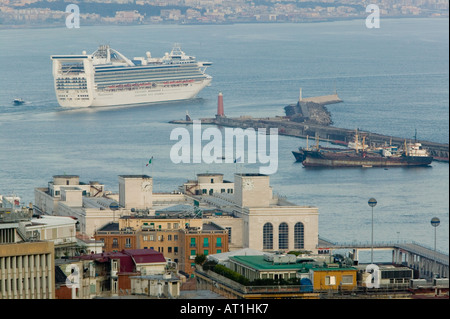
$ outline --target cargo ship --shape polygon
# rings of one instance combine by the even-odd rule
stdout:
[[[427,166],[431,164],[433,160],[428,151],[422,147],[421,143],[416,142],[412,143],[405,143],[404,149],[399,149],[395,146],[389,146],[374,148],[366,147],[364,143],[362,148],[357,147],[362,144],[355,142],[356,148],[346,147],[348,148],[333,148],[321,147],[318,145],[312,149],[306,148],[301,148],[297,151],[292,152],[297,161],[302,163],[304,167],[385,167],[408,166]]]
[[[63,107],[94,107],[143,104],[186,100],[195,98],[200,91],[211,83],[212,77],[205,73],[207,67],[211,66],[212,62],[198,62],[195,57],[186,55],[179,46],[175,45],[171,52],[160,58],[153,58],[150,52],[146,52],[146,57],[137,57],[129,59],[119,52],[106,45],[101,45],[93,54],[84,53],[75,55],[52,55],[54,86],[58,103]]]

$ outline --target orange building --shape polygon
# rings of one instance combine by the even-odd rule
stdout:
[[[211,222],[204,223],[203,218],[171,218],[167,216],[124,216],[120,218],[118,223],[111,223],[104,226],[95,233],[95,239],[104,242],[104,252],[115,252],[130,249],[151,249],[163,254],[166,259],[177,263],[178,269],[190,275],[194,272],[195,257],[202,254],[206,255],[220,253],[228,251],[228,231],[225,229]]]
[[[357,288],[357,269],[353,267],[343,268],[335,267],[337,268],[329,267],[327,268],[311,268],[310,271],[312,274],[312,280],[313,286],[315,291],[328,290],[351,290]]]
[[[228,252],[228,231],[216,224],[210,222],[208,223],[203,223],[201,228],[187,227],[181,231],[181,238],[183,246],[179,269],[191,275],[195,272],[195,257],[198,255],[204,255],[215,254],[224,252]]]
[[[125,249],[138,249],[136,242],[137,242],[136,237],[135,231],[130,229],[119,229],[119,223],[112,222],[106,225],[100,229],[95,232],[94,236],[95,240],[102,241],[104,245],[103,250],[105,252],[116,252],[121,251]]]

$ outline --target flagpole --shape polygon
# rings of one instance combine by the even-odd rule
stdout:
[[[151,177],[153,177],[153,157],[152,155],[151,162]]]

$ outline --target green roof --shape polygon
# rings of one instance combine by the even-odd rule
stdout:
[[[274,263],[264,260],[264,255],[255,255],[251,256],[233,256],[228,258],[235,262],[246,266],[246,267],[254,269],[258,271],[279,270],[306,270],[313,269],[314,271],[347,270],[357,270],[353,267],[345,267],[341,268],[337,267],[330,268],[324,267],[315,267],[311,264],[305,263],[290,263],[292,264],[284,263]]]

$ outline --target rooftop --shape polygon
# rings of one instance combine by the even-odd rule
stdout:
[[[145,175],[119,175],[119,177],[124,178],[151,178],[151,176]]]
[[[77,175],[53,175],[53,178],[79,178],[79,176]]]
[[[340,271],[347,270],[358,270],[354,267],[318,267],[313,264],[303,263],[273,263],[264,259],[264,255],[254,255],[252,256],[230,256],[229,259],[233,261],[254,269],[258,271],[277,270],[301,270],[324,271],[331,271],[336,270]]]
[[[120,272],[134,272],[136,264],[162,263],[165,263],[166,261],[162,253],[160,253],[152,249],[127,249],[120,252],[110,252],[94,254],[85,255],[77,257],[83,260],[93,260],[101,263],[104,262],[108,262],[112,259],[120,259]]]

